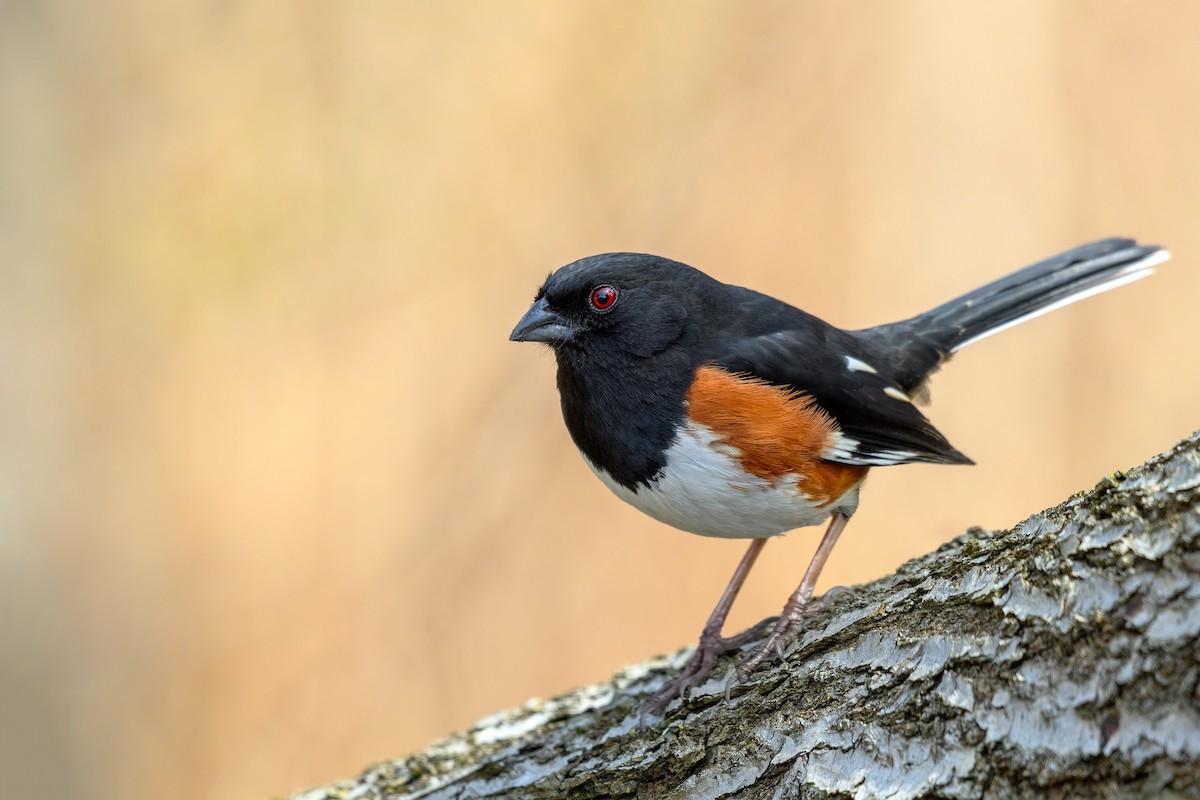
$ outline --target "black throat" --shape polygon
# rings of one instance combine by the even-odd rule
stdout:
[[[556,351],[558,366],[557,381],[565,423],[577,447],[592,464],[608,473],[618,483],[633,490],[649,483],[665,466],[665,454],[684,418],[684,403],[694,368],[685,348],[670,348],[649,357],[639,357],[605,348],[579,348],[568,345]]]

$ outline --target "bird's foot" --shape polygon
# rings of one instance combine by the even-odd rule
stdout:
[[[785,617],[781,617],[768,636],[754,650],[749,657],[738,666],[735,673],[737,681],[744,681],[772,654],[776,655],[781,663],[785,661],[784,647],[794,638],[795,622]],[[727,694],[732,687],[732,683],[727,689]]]
[[[830,589],[819,598],[792,606],[791,600],[769,634],[736,669],[736,679],[744,682],[762,663],[772,655],[776,655],[781,663],[786,661],[785,649],[797,636],[803,621],[831,608],[839,598],[854,594],[854,590],[848,587],[838,586]],[[731,682],[727,689],[727,696],[733,684],[731,674]]]
[[[648,706],[648,712],[658,717],[673,700],[686,698],[690,690],[703,683],[711,674],[719,657],[729,652],[736,650],[753,641],[761,635],[761,624],[731,637],[722,637],[720,631],[707,628],[703,631],[695,651],[679,675],[655,695]]]

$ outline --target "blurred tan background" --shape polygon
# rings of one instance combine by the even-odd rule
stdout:
[[[580,256],[617,248],[661,253],[784,298],[844,326],[866,326],[913,314],[1028,262],[1089,239],[1119,233],[1169,245],[1176,255],[1156,276],[974,346],[934,382],[933,420],[979,467],[877,470],[823,585],[871,580],[974,525],[1006,526],[1164,448],[1200,424],[1196,299],[1200,296],[1200,5],[1187,2],[547,2],[354,2],[49,1],[0,3],[0,696],[0,768],[7,797],[266,797],[355,773],[369,761],[401,755],[495,710],[607,677],[621,665],[692,642],[744,546],[679,534],[618,503],[584,468],[560,423],[550,354],[505,339],[547,271]],[[737,625],[777,612],[818,540],[812,529],[769,546],[734,615]]]

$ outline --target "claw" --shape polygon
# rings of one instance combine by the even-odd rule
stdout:
[[[721,655],[739,649],[747,642],[752,640],[757,632],[756,627],[737,635],[727,638],[706,632],[702,637],[696,650],[679,675],[652,698],[648,710],[655,715],[661,715],[674,700],[686,701],[691,690],[703,683],[708,679]],[[728,696],[733,683],[727,683],[725,696]]]
[[[779,618],[776,624],[768,636],[738,668],[738,672],[742,680],[746,679],[771,655],[776,656],[781,664],[786,664],[785,645],[795,636],[795,623],[793,619],[785,616]]]
[[[858,596],[858,589],[854,587],[850,587],[841,585],[831,587],[819,598],[815,601],[822,609],[830,607],[840,599],[852,598]]]

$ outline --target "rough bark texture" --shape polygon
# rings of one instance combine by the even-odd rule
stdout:
[[[299,798],[579,798],[638,797],[819,798],[1200,797],[1200,436],[1198,432],[1169,451],[1007,531],[972,530],[892,575],[844,595],[812,619],[784,663],[770,664],[724,697],[729,660],[685,702],[672,704],[664,718],[638,725],[645,702],[687,658],[689,650],[628,668],[609,682],[494,715],[414,756],[374,766],[354,780],[303,793]]]

